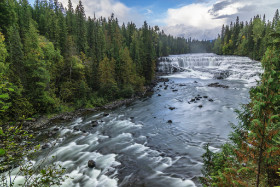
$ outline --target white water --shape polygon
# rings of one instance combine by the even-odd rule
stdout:
[[[47,156],[46,164],[55,163],[67,168],[67,173],[70,177],[61,186],[68,187],[110,187],[119,186],[124,187],[129,186],[138,187],[142,186],[155,187],[188,187],[199,186],[198,177],[201,176],[203,146],[210,142],[210,147],[214,152],[219,151],[220,146],[227,141],[227,137],[231,130],[230,122],[237,123],[236,115],[233,110],[240,108],[240,104],[248,103],[249,99],[248,93],[250,86],[255,85],[262,70],[259,62],[253,61],[246,57],[224,56],[219,56],[212,54],[189,54],[167,57],[164,62],[160,62],[159,71],[171,73],[178,68],[183,72],[177,72],[166,76],[171,80],[167,83],[160,83],[155,89],[155,94],[150,98],[139,100],[130,106],[120,108],[113,111],[106,111],[111,114],[106,117],[100,112],[79,118],[69,123],[56,125],[61,126],[58,137],[52,139],[51,143],[56,143],[52,148],[42,151],[36,160],[37,164]],[[229,86],[229,89],[219,88],[211,88],[206,85],[215,82]],[[188,102],[198,95],[207,96],[209,99],[202,99],[194,103]],[[93,159],[96,163],[96,167],[92,169],[87,167],[87,161]],[[97,120],[100,124],[96,127],[90,126],[92,120]],[[16,180],[17,185],[25,179],[20,177]],[[83,131],[74,131],[76,125]],[[173,111],[169,110],[169,106],[176,107]],[[167,120],[172,120],[173,124],[168,124]],[[44,131],[52,131],[53,127]],[[209,102],[210,97],[214,102]],[[204,105],[200,109],[198,105]],[[51,157],[55,155],[55,161]],[[174,93],[174,89],[179,90]],[[218,80],[219,75],[222,79]],[[164,89],[167,84],[168,88]]]
[[[177,77],[191,78],[210,79],[214,79],[221,78],[219,79],[237,80],[241,80],[246,81],[249,87],[256,85],[256,81],[259,80],[259,75],[263,72],[261,65],[258,61],[254,61],[247,57],[231,56],[222,56],[210,53],[205,53],[201,54],[174,55],[167,57],[162,57],[158,68],[159,72],[169,73],[173,73],[177,70],[181,71],[181,73],[177,74]]]

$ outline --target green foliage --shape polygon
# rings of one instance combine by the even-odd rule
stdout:
[[[274,17],[273,22],[267,21],[265,19],[265,14],[262,20],[260,15],[255,16],[250,22],[239,22],[239,18],[237,16],[236,22],[231,24],[230,26],[223,26],[221,34],[217,38],[214,43],[213,51],[218,54],[231,55],[235,55],[248,56],[256,60],[261,60],[265,53],[267,48],[271,42],[271,30],[275,30],[279,22],[278,10],[277,10]],[[279,40],[276,37],[275,41]]]
[[[60,185],[61,183],[67,176],[63,177],[65,169],[58,165],[53,165],[45,167],[39,167],[44,163],[40,163],[39,165],[35,166],[32,161],[35,155],[34,155],[39,149],[41,145],[35,146],[31,143],[33,136],[26,131],[22,130],[21,127],[9,126],[4,127],[6,128],[0,128],[0,146],[1,144],[0,153],[0,186],[15,186],[15,179],[20,176],[23,176],[25,180],[24,180],[22,184],[16,184],[22,186],[45,186]]]
[[[279,96],[280,90],[280,84],[279,79],[280,71],[280,45],[278,41],[280,37],[279,31],[280,26],[275,24],[275,27],[269,35],[272,37],[272,42],[268,47],[262,59],[262,65],[265,70],[258,85],[250,90],[250,103],[243,106],[243,110],[238,112],[240,123],[233,127],[234,131],[230,136],[231,143],[222,146],[221,152],[215,153],[210,152],[207,147],[204,157],[204,177],[200,180],[204,185],[209,186],[274,186],[280,184],[280,178],[277,174],[277,171],[280,166],[280,146],[279,142],[280,134],[279,127],[280,129],[280,100]],[[263,34],[265,30],[265,23],[256,17],[251,25],[253,35],[252,40],[254,43],[254,48],[253,55],[260,55],[259,51]],[[220,155],[225,155],[224,160],[220,159]],[[242,33],[242,40],[246,39]],[[279,19],[276,15],[275,22]],[[248,39],[248,48],[250,41]]]
[[[5,39],[2,33],[0,31],[0,64],[4,64],[0,66],[2,67],[1,69],[2,71],[2,69],[4,66],[5,61],[8,55],[6,47],[4,41]],[[3,72],[0,72],[0,74],[1,73]]]
[[[123,97],[126,98],[131,98],[133,96],[134,92],[134,90],[132,86],[128,85],[125,86],[121,89],[119,94]]]

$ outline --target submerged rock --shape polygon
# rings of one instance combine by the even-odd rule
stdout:
[[[91,123],[92,127],[94,127],[98,125],[98,122],[96,121],[92,121]]]
[[[197,106],[200,108],[201,108],[204,106],[202,105]]]
[[[74,129],[76,131],[80,131],[80,130],[79,126],[74,126],[73,130]]]
[[[169,82],[169,79],[167,78],[160,78],[156,81],[159,82]]]
[[[218,87],[225,88],[229,88],[229,86],[219,84],[217,81],[216,83],[212,83],[207,86],[210,87]]]
[[[46,145],[45,143],[42,147],[42,149],[46,149],[51,147],[51,146],[48,142]]]
[[[211,102],[215,101],[213,99],[209,99],[210,103]]]
[[[59,131],[60,128],[58,127],[56,127],[52,130],[55,131]]]
[[[170,110],[174,110],[176,108],[174,107],[169,107]]]
[[[96,166],[96,162],[92,160],[89,160],[88,163],[88,167],[90,168],[94,168]]]

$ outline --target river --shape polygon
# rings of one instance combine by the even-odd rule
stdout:
[[[235,110],[249,101],[249,88],[255,85],[262,71],[260,63],[245,57],[227,56],[220,56],[213,54],[188,54],[161,58],[158,70],[169,74],[163,77],[170,79],[168,82],[160,82],[154,89],[154,94],[150,97],[138,100],[127,106],[122,107],[112,111],[103,111],[81,117],[69,123],[57,124],[60,128],[59,138],[54,139],[56,145],[52,148],[43,150],[37,160],[44,159],[46,154],[50,151],[48,158],[55,156],[55,163],[60,164],[65,167],[70,178],[65,181],[62,186],[69,187],[73,186],[82,187],[98,187],[131,186],[136,187],[140,186],[155,187],[185,187],[200,186],[198,178],[201,174],[203,163],[201,156],[204,152],[203,148],[208,142],[212,151],[218,151],[221,145],[227,141],[227,137],[231,130],[230,123],[237,123]],[[88,160],[96,161],[96,168],[90,169],[87,165]],[[216,87],[208,87],[212,82],[227,86],[230,88]],[[98,121],[99,125],[92,127],[92,121]],[[81,129],[80,132],[74,129]]]

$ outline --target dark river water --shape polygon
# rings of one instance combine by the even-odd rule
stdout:
[[[249,103],[249,89],[256,84],[261,68],[259,63],[244,57],[226,56],[219,56],[212,54],[188,54],[190,55],[171,56],[163,59],[158,69],[163,72],[168,73],[169,82],[161,82],[154,89],[154,93],[151,97],[138,100],[130,105],[111,111],[98,112],[87,116],[83,116],[69,123],[62,124],[59,139],[54,140],[57,144],[51,148],[48,158],[44,157],[49,150],[44,150],[37,160],[46,159],[47,163],[54,162],[67,168],[67,174],[71,177],[64,182],[62,186],[89,187],[139,186],[156,187],[185,187],[200,186],[198,178],[201,174],[201,170],[203,165],[201,156],[204,152],[203,146],[209,143],[212,151],[219,151],[219,147],[227,141],[227,137],[231,130],[230,123],[237,123],[236,115],[234,110],[240,108],[241,104]],[[211,83],[217,82],[230,88],[212,87],[207,87]],[[87,164],[88,160],[93,160],[97,163],[94,169],[88,168]],[[99,126],[92,127],[91,121],[99,121]],[[81,129],[83,131],[75,131],[73,127]],[[51,156],[55,156],[55,160],[50,162]],[[196,102],[189,102],[196,97]],[[109,116],[103,116],[106,112]]]

